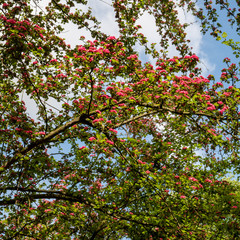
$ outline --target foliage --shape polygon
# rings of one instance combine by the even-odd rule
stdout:
[[[30,1],[1,1],[0,34],[1,61],[0,66],[0,110],[1,114],[0,127],[1,155],[0,159],[1,199],[0,231],[1,239],[122,239],[126,237],[130,239],[237,239],[240,233],[239,184],[225,179],[225,175],[231,171],[239,175],[239,94],[237,68],[228,58],[224,60],[228,66],[222,73],[221,79],[215,83],[213,76],[203,77],[198,66],[199,59],[188,46],[185,30],[188,25],[179,23],[176,7],[188,6],[188,10],[202,20],[204,32],[218,21],[216,13],[208,3],[203,11],[195,7],[194,3],[187,0],[176,1],[134,0],[112,1],[119,29],[120,37],[107,36],[100,28],[98,20],[92,14],[91,9],[82,10],[87,1],[82,0],[50,1],[46,9],[36,11]],[[156,45],[150,45],[136,21],[145,11],[154,16],[160,37],[159,52]],[[64,30],[63,24],[73,23],[80,29],[86,28],[95,40],[91,41],[81,37],[77,46],[71,47],[58,35]],[[145,48],[146,55],[152,57],[152,62],[142,63],[136,49],[137,44]],[[168,57],[168,51],[170,45],[176,46],[178,57]],[[239,26],[238,13],[230,24]],[[224,9],[227,1],[215,1]],[[22,102],[22,96],[27,96],[29,103]],[[237,12],[230,10],[231,16]]]

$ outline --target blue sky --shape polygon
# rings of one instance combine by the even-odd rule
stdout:
[[[186,22],[191,24],[190,25],[187,31],[188,37],[191,41],[190,45],[193,47],[193,52],[200,57],[201,64],[200,64],[203,71],[203,76],[208,76],[210,73],[219,77],[220,70],[226,66],[222,62],[225,57],[231,57],[231,48],[228,47],[218,42],[208,33],[205,35],[201,35],[199,21],[193,16],[182,9],[178,9],[180,19],[182,23]],[[111,5],[113,0],[89,0],[87,6],[80,7],[85,11],[89,5],[92,9],[93,13],[101,23],[102,30],[112,36],[119,36],[117,24],[115,23],[114,18],[115,14]],[[141,32],[149,38],[149,42],[158,42],[160,38],[159,34],[157,33],[153,17],[148,14],[145,14],[136,22],[142,26]],[[82,43],[79,39],[82,35],[88,39],[93,40],[88,32],[84,30],[80,30],[72,24],[67,24],[65,32],[61,36],[67,40],[65,41],[73,46]],[[239,37],[233,29],[229,25],[226,17],[224,17],[223,11],[219,11],[221,21],[224,27],[224,31],[228,33],[228,36],[233,36],[236,40]],[[39,1],[38,6],[44,9],[48,1],[44,0],[45,1]],[[169,52],[170,57],[176,55],[176,52],[173,47]],[[230,1],[231,3],[230,7],[233,7],[235,1]],[[204,1],[197,1],[198,6],[201,7],[200,4]],[[140,51],[140,56],[145,55],[141,53],[141,48]]]
[[[202,74],[205,78],[210,74],[214,75],[217,83],[218,82],[221,74],[221,69],[227,66],[223,62],[224,57],[229,57],[234,61],[231,48],[224,45],[216,41],[208,32],[205,36],[200,32],[201,28],[198,20],[193,16],[182,9],[178,9],[180,19],[182,23],[186,22],[190,24],[189,28],[187,30],[187,36],[191,41],[190,45],[193,47],[193,52],[200,57],[200,66],[203,70]],[[93,13],[101,23],[102,30],[108,34],[114,36],[119,36],[117,24],[115,22],[115,15],[112,5],[111,7],[112,0],[90,0],[87,6],[81,7],[85,11],[89,5],[92,9]],[[156,30],[154,18],[148,14],[145,14],[136,22],[142,26],[141,32],[148,38],[150,43],[159,41],[160,37]],[[65,25],[65,30],[61,35],[61,37],[65,38],[67,43],[71,44],[72,46],[78,45],[83,43],[78,39],[83,35],[88,39],[93,40],[88,32],[84,30],[80,30],[72,24]],[[36,114],[37,108],[35,103],[25,94],[23,94],[23,99],[26,103],[27,107],[32,118],[36,119]],[[223,31],[227,32],[229,37],[237,39],[240,38],[228,24],[227,18],[221,13],[220,16],[224,27]],[[61,110],[62,103],[59,103],[53,99],[51,99],[47,103]],[[142,61],[151,61],[151,59],[145,59],[143,48],[138,48],[140,57]],[[47,0],[43,0],[38,3],[43,10],[48,2]],[[173,56],[177,54],[173,47],[169,51],[169,55]],[[52,108],[49,105],[48,108]],[[154,62],[152,62],[153,66]]]
[[[202,70],[205,77],[211,74],[215,75],[219,77],[220,70],[226,66],[222,62],[225,57],[231,56],[231,49],[217,41],[211,36],[209,34],[203,35],[200,31],[200,25],[196,18],[190,14],[183,10],[179,9],[179,16],[181,21],[184,22],[191,23],[187,31],[188,37],[191,41],[190,45],[193,47],[193,52],[200,57],[201,65]],[[102,30],[110,35],[117,36],[119,35],[117,25],[114,21],[115,14],[111,5],[112,0],[91,0],[88,4],[92,9],[97,18],[101,22]],[[153,17],[148,14],[145,14],[136,22],[142,26],[141,32],[149,38],[149,42],[158,42],[160,38],[159,34],[157,33]],[[71,25],[66,25],[66,32],[61,35],[72,45],[81,44],[79,37],[83,34],[87,39],[91,39],[90,34],[83,30],[78,30],[75,26]],[[226,31],[232,33],[236,38],[236,33],[224,23],[228,20],[221,15],[221,18],[225,27]],[[169,52],[169,56],[173,56],[177,54],[173,47]],[[139,49],[140,55],[141,56],[145,55],[140,53],[142,49]],[[146,59],[142,59],[143,61]]]
[[[232,48],[221,43],[224,39],[223,38],[219,41],[216,41],[216,39],[209,35],[209,31],[206,35],[202,35],[201,47],[201,51],[207,56],[208,61],[213,67],[214,68],[210,69],[209,73],[214,75],[216,79],[216,81],[220,79],[219,78],[221,74],[221,70],[226,67],[226,64],[222,62],[224,58],[229,57],[232,61],[234,63],[238,64],[239,60],[235,58],[235,57],[232,53]],[[219,16],[219,20],[222,26],[221,31],[227,33],[227,38],[225,39],[231,39],[231,38],[236,41],[239,39],[239,35],[236,32],[234,28],[230,25],[228,21],[229,17],[226,16],[226,11],[224,10],[220,10],[220,8],[215,4],[213,4],[213,8],[216,8],[218,12]],[[230,3],[229,7],[231,8],[235,7],[237,8],[235,1],[229,1]]]
[[[182,23],[186,22],[190,24],[189,28],[187,30],[187,37],[191,40],[190,44],[193,48],[193,52],[200,57],[200,66],[203,70],[202,74],[205,78],[210,74],[215,76],[216,81],[219,81],[221,73],[221,69],[227,66],[223,63],[223,59],[226,57],[232,58],[232,49],[216,41],[208,32],[205,36],[200,32],[201,28],[198,20],[193,16],[182,9],[178,9],[180,19]],[[90,0],[87,6],[81,9],[86,10],[89,5],[92,9],[93,13],[101,23],[102,30],[108,34],[114,36],[119,36],[117,23],[115,23],[115,15],[112,5],[111,7],[112,0]],[[159,41],[160,37],[156,30],[154,18],[148,14],[145,14],[136,22],[142,26],[141,32],[148,38],[150,43]],[[67,43],[71,44],[72,47],[83,43],[78,39],[83,35],[88,39],[93,40],[88,32],[84,30],[80,30],[72,24],[67,24],[65,30],[61,35],[61,37],[65,38]],[[37,108],[34,102],[25,93],[22,98],[25,101],[31,117],[35,119]],[[240,37],[233,30],[232,28],[228,26],[227,18],[220,14],[221,20],[224,26],[223,31],[227,31],[229,37],[233,36],[233,38]],[[51,99],[47,103],[61,110],[62,103],[59,103],[53,99]],[[143,48],[138,48],[140,57],[142,61],[151,61],[151,59],[145,59]],[[44,9],[48,1],[45,0],[38,3],[42,9]],[[174,48],[169,48],[169,55],[172,56],[176,55]],[[52,108],[49,105],[48,108]],[[153,66],[154,62],[152,62]]]

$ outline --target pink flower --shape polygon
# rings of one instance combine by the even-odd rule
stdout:
[[[116,39],[114,36],[110,36],[106,39],[109,40],[116,40]]]
[[[175,64],[176,60],[177,59],[171,59],[167,60],[170,62],[174,62]]]
[[[231,95],[231,92],[224,92],[223,94],[228,97],[229,96]]]
[[[93,120],[92,124],[93,123],[98,122],[105,120],[102,118],[97,119]]]
[[[128,57],[126,58],[129,59],[137,59],[139,57],[135,54],[131,55]]]
[[[85,147],[87,146],[83,146],[78,149],[80,150],[87,148]]]
[[[216,109],[214,105],[209,102],[206,103],[210,106],[206,109],[212,111]]]
[[[91,137],[87,140],[92,141],[97,139],[95,137]]]
[[[146,164],[146,162],[142,162],[139,158],[138,163],[142,164]]]
[[[81,46],[78,48],[78,51],[86,51],[86,48]]]
[[[189,180],[195,181],[199,181],[197,179],[193,177],[189,177]]]
[[[110,110],[110,112],[118,113],[117,112],[116,110]]]
[[[197,60],[198,61],[199,60],[198,56],[194,55],[192,55],[191,58]]]
[[[114,142],[113,142],[109,140],[105,141],[109,144],[114,145]]]
[[[224,60],[224,61],[229,62],[230,60],[227,56]]]
[[[216,85],[222,86],[224,85],[220,82],[217,82]]]
[[[211,180],[207,178],[205,181],[206,182],[212,183],[212,180]]]
[[[216,109],[214,105],[210,106],[212,107],[207,107],[207,110],[212,111]]]
[[[45,135],[46,133],[42,131],[34,133],[40,135]]]
[[[133,97],[128,98],[131,100],[137,100]]]
[[[187,197],[183,195],[181,196],[180,197],[180,198],[185,199]]]
[[[71,177],[70,175],[67,175],[63,178],[66,179],[67,179]]]
[[[121,92],[117,92],[116,94],[120,96],[125,96],[127,95]]]
[[[13,24],[15,24],[17,22],[13,19],[8,19],[7,22]]]
[[[57,62],[57,59],[53,59],[49,61],[51,62],[49,63]]]
[[[145,172],[148,174],[152,173],[148,170]]]
[[[105,53],[109,53],[111,52],[107,49],[104,49],[103,52]]]
[[[222,78],[226,78],[227,73],[226,72],[222,72],[221,77]]]
[[[109,86],[105,89],[108,91],[109,90],[115,89],[113,87]]]
[[[237,207],[238,206],[233,206],[231,207],[236,209]]]
[[[117,130],[110,128],[109,127],[109,131],[111,131],[115,133],[117,133]]]
[[[224,112],[225,111],[229,108],[225,106],[224,105],[223,110],[222,108],[219,112],[222,116]]]
[[[34,65],[38,63],[38,61],[34,61],[33,64]]]

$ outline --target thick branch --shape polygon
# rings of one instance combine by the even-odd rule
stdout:
[[[114,128],[115,129],[124,125],[128,123],[139,119],[153,114],[160,112],[160,110],[154,110],[156,111],[147,112],[139,115],[135,117],[134,117],[122,122],[115,125]]]
[[[67,129],[76,124],[81,123],[85,124],[90,123],[86,120],[87,116],[84,114],[83,114],[80,116],[75,118],[71,121],[63,125],[52,131],[43,138],[35,141],[20,151],[15,153],[13,157],[0,169],[0,173],[7,169],[14,163],[18,161],[21,156],[26,154],[32,150],[36,147],[44,143],[46,143],[50,141],[52,139],[59,134],[63,132]]]
[[[67,129],[71,127],[76,124],[82,123],[83,124],[87,124],[88,126],[92,126],[92,123],[86,119],[94,115],[99,111],[97,110],[94,111],[90,112],[88,115],[84,113],[79,116],[80,117],[75,117],[74,119],[59,127],[52,131],[44,137],[40,139],[33,142],[26,147],[22,149],[22,150],[15,153],[13,157],[9,159],[7,163],[0,168],[0,174],[10,167],[13,164],[18,161],[20,157],[25,155],[36,147],[45,143],[49,142],[56,136],[63,132]],[[98,110],[103,111],[109,109],[109,106]],[[113,106],[121,103],[125,101],[123,100],[113,104]]]
[[[48,192],[50,193],[40,194],[35,194],[29,195],[25,197],[23,197],[16,199],[9,199],[0,201],[0,206],[9,205],[13,205],[17,203],[18,202],[24,202],[29,200],[29,199],[33,200],[42,199],[49,199],[64,200],[72,202],[77,202],[89,204],[87,201],[82,201],[84,200],[80,197],[82,196],[76,197],[74,197],[66,195],[61,193],[55,194],[56,193],[52,193]]]
[[[222,120],[226,120],[229,118],[221,116],[220,115],[218,116],[211,114],[199,112],[193,111],[195,112],[186,111],[182,111],[172,108],[161,106],[158,104],[154,104],[140,103],[139,106],[141,106],[153,109],[158,109],[157,113],[158,112],[161,111],[165,111],[180,115],[193,115],[202,116],[214,119]],[[240,118],[231,118],[231,120],[239,120]]]
[[[87,120],[88,117],[93,115],[97,113],[97,111],[93,111],[88,114],[90,115],[83,114],[78,117],[76,117],[72,120],[61,126],[52,131],[44,137],[41,139],[35,141],[20,151],[15,153],[13,157],[1,168],[0,169],[0,173],[4,171],[10,167],[13,164],[18,161],[20,157],[25,155],[36,147],[44,143],[50,142],[54,137],[63,132],[67,129],[76,124],[83,123],[81,124],[86,124],[90,126],[92,126],[91,122]],[[197,115],[219,120],[225,120],[228,118],[221,116],[215,116],[212,114],[205,113],[199,112],[179,111],[179,110],[158,105],[159,104],[154,104],[140,103],[139,106],[142,106],[151,109],[156,109],[153,111],[147,112],[115,125],[114,128],[117,128],[126,124],[130,122],[144,117],[153,114],[160,112],[166,111],[169,112],[182,115]],[[106,107],[102,109],[99,111],[103,111],[109,108],[110,107]],[[124,100],[122,100],[115,104],[116,105],[122,102],[124,102]]]
[[[58,191],[50,190],[46,190],[34,189],[19,187],[2,187],[1,186],[0,191],[11,190],[15,191],[28,192],[44,193],[51,193],[58,194],[62,194],[62,192]]]

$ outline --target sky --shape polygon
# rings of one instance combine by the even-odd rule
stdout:
[[[220,75],[221,69],[225,67],[221,60],[230,55],[231,51],[225,46],[211,37],[201,34],[200,30],[200,26],[195,17],[187,13],[181,9],[178,9],[180,20],[183,23],[191,23],[187,31],[187,36],[193,49],[193,51],[200,59],[200,66],[203,70],[202,74],[205,78],[210,74],[216,75],[216,83]],[[119,35],[118,31],[118,27],[114,20],[115,14],[111,5],[111,0],[90,0],[88,5],[92,8],[93,13],[101,23],[102,30],[108,34],[116,37]],[[142,26],[141,32],[148,38],[149,42],[158,42],[160,38],[156,30],[154,18],[148,14],[144,14],[136,23]],[[93,40],[88,32],[84,30],[80,30],[72,24],[67,24],[65,30],[61,35],[61,37],[65,38],[67,43],[69,43],[72,47],[83,43],[78,39],[83,35],[88,39]],[[26,104],[29,113],[32,118],[36,120],[37,111],[37,107],[34,101],[29,98],[25,93],[22,96]],[[51,108],[55,112],[54,108],[60,109],[62,108],[62,104],[53,99],[49,99],[47,108]],[[143,61],[151,61],[151,59],[143,59],[144,53],[143,49],[139,48],[140,58]],[[46,0],[40,1],[38,4],[43,10],[46,5]],[[173,56],[177,54],[173,47],[169,51],[169,55]],[[66,144],[64,148],[69,148]]]
[[[216,82],[218,82],[221,74],[221,69],[227,66],[222,62],[225,57],[231,57],[231,49],[217,41],[208,34],[204,35],[201,32],[199,21],[192,15],[182,9],[178,9],[179,16],[181,23],[189,23],[190,25],[187,30],[187,38],[190,39],[190,44],[193,49],[193,52],[200,58],[200,66],[202,69],[202,74],[205,78],[210,74],[216,76]],[[115,15],[112,5],[111,7],[112,0],[89,0],[87,6],[81,5],[82,11],[87,10],[88,7],[91,7],[93,13],[101,24],[101,30],[110,35],[118,37],[119,35],[117,23],[115,21]],[[141,32],[147,37],[150,43],[159,42],[160,38],[159,34],[157,32],[154,19],[151,15],[146,13],[135,23],[142,26]],[[66,40],[66,42],[73,47],[82,43],[79,39],[82,35],[86,37],[86,39],[93,40],[88,32],[82,29],[78,30],[76,26],[72,24],[65,25],[65,30],[60,36]],[[32,101],[24,94],[23,99],[27,104],[30,110],[30,114],[33,118],[36,113],[36,107]],[[154,66],[154,62],[151,62],[152,59],[146,59],[143,48],[138,47],[140,58],[143,62],[150,61]],[[228,33],[236,38],[236,33],[226,25],[227,19],[221,16],[222,21]],[[50,99],[49,104],[60,109],[62,104]],[[42,0],[37,3],[40,8],[44,9],[48,1]],[[169,49],[169,56],[173,56],[176,55],[176,51],[173,47]],[[39,7],[35,10],[39,12]],[[33,7],[36,4],[32,3]]]
[[[193,52],[200,58],[200,66],[203,71],[203,76],[207,77],[210,74],[216,75],[219,79],[220,75],[220,70],[226,66],[222,62],[225,57],[229,57],[231,54],[231,49],[224,45],[214,39],[208,34],[204,36],[200,31],[200,25],[198,20],[193,16],[182,9],[178,9],[180,21],[183,23],[191,23],[187,30],[187,37],[191,40],[190,44],[193,48]],[[102,30],[106,33],[113,36],[119,36],[118,27],[115,21],[113,7],[111,6],[112,0],[89,0],[87,6],[83,6],[82,10],[86,10],[89,5],[92,9],[93,13],[101,23]],[[158,42],[160,37],[156,30],[154,19],[153,17],[146,13],[139,19],[136,23],[142,26],[141,32],[149,39],[149,42]],[[65,30],[61,36],[67,40],[65,41],[73,46],[80,44],[79,37],[83,35],[86,39],[93,40],[88,32],[84,30],[80,30],[76,28],[73,24],[67,24]],[[43,10],[47,1],[39,1],[38,5],[40,5]],[[176,51],[172,48],[169,52],[169,55],[172,56],[176,55]],[[140,55],[140,59],[143,55],[143,49],[139,49]],[[223,21],[223,25],[228,20],[222,16]],[[227,28],[227,31],[234,34],[231,28]],[[142,58],[142,61],[147,60]]]
[[[198,56],[200,60],[200,64],[199,64],[202,69],[202,74],[205,78],[210,74],[215,76],[216,82],[220,81],[221,70],[227,66],[223,62],[224,57],[232,57],[231,49],[217,41],[208,33],[204,36],[201,32],[200,22],[194,16],[187,12],[182,9],[178,9],[179,16],[181,23],[189,23],[190,25],[187,30],[187,38],[190,39],[190,45],[193,49],[193,52]],[[111,5],[112,0],[91,0],[88,4],[92,9],[93,13],[101,23],[101,27],[104,32],[110,35],[115,36],[119,36],[118,27],[114,20],[115,18],[115,14]],[[146,13],[135,23],[142,26],[141,32],[147,37],[150,43],[159,42],[160,37],[156,29],[155,22],[153,16]],[[79,30],[71,24],[66,27],[66,32],[61,35],[64,39],[72,45],[81,44],[79,41],[79,36],[84,35],[88,39],[93,40],[90,35],[90,34],[83,30]],[[223,16],[221,16],[222,22],[227,32],[231,35],[236,38],[236,33],[224,23],[228,20]],[[143,58],[144,54],[143,49],[139,48],[140,58],[143,61],[151,61],[151,59],[147,59],[147,60]],[[177,54],[175,49],[171,48],[168,55],[173,56]],[[201,151],[196,153],[201,155]]]
[[[202,75],[206,77],[210,74],[216,75],[216,82],[220,74],[221,69],[226,66],[221,61],[226,57],[231,56],[231,49],[221,44],[211,37],[207,35],[202,35],[200,31],[200,25],[195,17],[179,9],[179,16],[181,21],[184,22],[191,23],[187,31],[187,35],[191,42],[190,44],[193,48],[193,52],[200,57],[200,64],[203,71]],[[114,21],[114,17],[115,15],[112,7],[111,6],[111,0],[90,0],[88,5],[92,7],[93,11],[97,18],[102,24],[102,30],[110,35],[114,36],[118,36],[118,29],[117,25]],[[159,42],[159,36],[157,33],[153,17],[147,14],[145,14],[136,22],[142,26],[142,33],[148,38],[150,42]],[[89,34],[82,30],[78,30],[75,26],[71,25],[67,25],[65,30],[61,36],[67,40],[65,41],[73,46],[81,43],[79,40],[79,36],[84,35],[87,39],[91,39]],[[24,99],[26,104],[30,111],[30,115],[34,117],[36,114],[35,106],[25,94]],[[49,103],[50,104],[58,107],[59,104],[51,100]],[[174,49],[170,49],[169,55],[173,55],[176,53]],[[38,3],[43,9],[45,0],[43,0]],[[233,36],[237,35],[230,29],[228,29]],[[141,48],[140,51],[140,57],[141,55]]]
[[[180,19],[182,23],[186,22],[191,24],[187,31],[188,37],[191,41],[190,44],[193,48],[193,52],[201,58],[201,66],[205,74],[208,70],[213,71],[215,67],[214,62],[210,62],[207,55],[203,49],[203,37],[200,31],[200,26],[192,15],[187,13],[181,9],[178,9]],[[115,14],[111,5],[111,0],[90,0],[87,6],[91,6],[93,13],[101,23],[102,30],[106,33],[113,36],[119,36],[117,23],[116,25],[115,20]],[[146,13],[144,13],[138,21],[137,19],[136,25],[138,24],[142,26],[141,32],[147,37],[150,43],[159,42],[160,38],[159,34],[157,33],[157,29],[155,25],[154,17]],[[79,31],[77,28],[72,25],[67,25],[66,32],[61,35],[72,45],[76,45],[79,41],[79,34],[84,35],[87,39],[91,39],[90,34],[83,30]],[[169,52],[169,55],[172,56],[176,55],[176,51],[173,47]],[[142,51],[144,50],[139,48],[140,52],[140,57],[144,55]],[[71,36],[67,35],[71,32]]]
[[[190,44],[193,49],[193,51],[200,59],[200,66],[202,69],[202,75],[206,78],[209,74],[216,75],[216,82],[220,76],[221,69],[225,67],[222,61],[225,57],[229,57],[231,53],[231,49],[217,41],[208,35],[203,35],[200,30],[201,30],[200,25],[196,18],[182,9],[178,9],[179,17],[182,23],[188,22],[190,25],[187,30],[187,38],[190,39]],[[102,30],[106,33],[113,36],[119,36],[117,23],[115,21],[115,15],[112,5],[111,7],[112,0],[89,0],[87,6],[82,6],[82,10],[87,10],[87,7],[91,7],[93,12],[93,13],[101,24]],[[150,43],[159,42],[160,37],[156,30],[154,19],[151,15],[146,13],[135,23],[142,26],[141,32],[147,37]],[[80,31],[74,24],[69,24],[65,26],[65,30],[60,36],[66,40],[66,42],[73,47],[82,43],[79,39],[82,35],[86,37],[86,39],[93,40],[88,32],[82,29]],[[37,109],[33,102],[24,93],[23,99],[27,104],[30,111],[30,115],[34,118]],[[153,59],[146,59],[143,48],[138,48],[140,59],[144,62],[149,61],[154,65],[151,61]],[[40,8],[44,9],[48,1],[44,0],[37,2],[38,7],[35,12],[39,11]],[[60,109],[62,104],[50,99],[49,104]],[[169,51],[169,55],[172,56],[176,55],[176,50],[172,47]],[[36,6],[33,1],[32,6]],[[227,30],[231,32],[231,28]],[[223,17],[223,22],[226,21]]]

